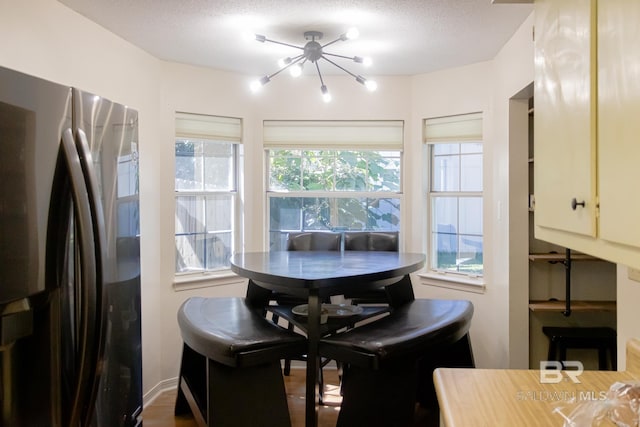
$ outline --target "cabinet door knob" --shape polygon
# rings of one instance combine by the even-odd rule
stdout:
[[[578,206],[585,207],[585,203],[584,199],[582,202],[577,202],[577,199],[575,198],[573,198],[571,202],[571,204],[572,210],[576,210]]]

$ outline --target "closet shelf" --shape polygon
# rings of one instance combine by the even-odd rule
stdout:
[[[557,261],[562,262],[566,260],[567,258],[566,254],[554,253],[542,253],[538,254],[529,254],[529,261]],[[601,259],[590,255],[584,254],[576,254],[572,253],[570,256],[571,261],[585,261],[590,260],[597,261]]]
[[[571,249],[566,248],[564,254],[555,253],[535,254],[530,254],[528,258],[532,261],[545,261],[554,264],[562,264],[565,269],[565,299],[562,303],[564,303],[564,309],[559,309],[563,314],[565,316],[570,316],[572,312],[571,287],[571,275],[572,263],[575,261],[598,260],[600,259],[586,254],[579,253],[577,254],[572,253]],[[558,305],[562,308],[562,304]]]
[[[593,301],[571,300],[571,312],[616,312],[616,301]],[[566,301],[562,300],[542,300],[540,301],[529,301],[529,308],[531,312],[563,312],[566,308]]]

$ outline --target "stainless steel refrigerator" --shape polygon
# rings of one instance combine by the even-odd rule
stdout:
[[[138,116],[135,110],[74,88],[57,84],[0,67],[0,426],[12,427],[85,426],[115,427],[141,425],[142,396],[138,171]]]

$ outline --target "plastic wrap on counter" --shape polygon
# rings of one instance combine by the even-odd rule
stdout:
[[[609,389],[603,399],[566,402],[553,410],[564,418],[563,427],[640,427],[640,382],[616,382]]]

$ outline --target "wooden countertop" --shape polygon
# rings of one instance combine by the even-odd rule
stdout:
[[[540,370],[517,370],[440,368],[433,372],[443,425],[447,427],[514,427],[562,426],[564,421],[561,415],[552,411],[564,402],[570,403],[572,398],[579,400],[600,399],[614,382],[640,379],[640,340],[634,339],[627,342],[627,370],[623,372],[605,371],[585,371],[577,378],[581,383],[574,383],[563,371],[563,380],[556,384],[542,384],[540,378]]]

